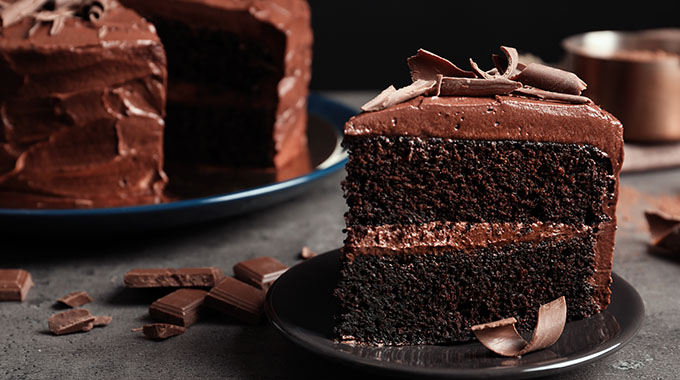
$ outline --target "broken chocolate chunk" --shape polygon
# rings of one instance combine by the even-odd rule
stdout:
[[[669,252],[680,252],[680,217],[675,216],[659,210],[646,210],[644,215],[648,223],[649,229],[651,236],[651,245]]]
[[[271,284],[282,274],[289,268],[277,260],[270,257],[259,257],[254,259],[243,261],[235,265],[233,269],[235,276],[242,281],[261,289],[268,289]]]
[[[220,269],[215,267],[204,267],[202,268],[190,268],[172,269],[168,268],[146,269],[133,269],[124,275],[124,282],[127,287],[134,288],[165,287],[214,287],[224,275]]]
[[[72,309],[74,310],[69,310],[50,316],[48,320],[50,331],[56,335],[61,335],[78,332],[83,332],[90,331],[94,326],[95,317],[91,315],[87,309]]]
[[[262,316],[262,311],[266,294],[264,290],[252,286],[233,277],[225,277],[217,286],[210,290],[205,299],[205,305],[226,315],[248,323],[255,324],[260,323]]]
[[[563,331],[566,321],[566,300],[563,296],[539,308],[537,324],[529,343],[518,333],[514,326],[517,321],[514,317],[470,327],[479,341],[490,350],[502,356],[515,357],[546,348],[556,343]]]
[[[134,331],[142,331],[145,337],[150,339],[157,340],[161,340],[165,339],[182,334],[186,332],[186,328],[178,325],[163,323],[154,323],[152,324],[145,324],[142,328],[136,329],[131,330]]]
[[[181,326],[188,327],[198,321],[201,307],[202,307],[207,291],[199,289],[179,289],[153,302],[149,309],[149,314],[156,320]]]
[[[30,289],[34,285],[30,273],[22,269],[0,269],[0,301],[23,301],[27,295]]]
[[[111,323],[112,321],[112,317],[110,316],[94,316],[94,320],[93,323],[94,327],[105,326]]]
[[[57,300],[58,302],[70,307],[75,308],[89,303],[94,300],[84,291],[80,291],[78,292],[73,292],[66,295],[62,297]]]

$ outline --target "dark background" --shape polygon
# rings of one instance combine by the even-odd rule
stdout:
[[[515,47],[522,53],[531,53],[550,63],[558,63],[564,57],[560,41],[567,36],[595,30],[634,30],[665,27],[680,27],[680,20],[674,2],[635,1],[623,2],[512,2],[493,2],[442,0],[391,1],[387,0],[309,0],[312,11],[312,23],[315,35],[312,90],[378,90],[393,84],[398,87],[408,84],[409,78],[406,59],[422,47],[448,59],[462,68],[468,68],[468,59],[472,58],[484,69],[492,68],[491,53],[500,53],[499,46],[504,45]]]

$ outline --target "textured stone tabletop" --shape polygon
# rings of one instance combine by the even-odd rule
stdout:
[[[22,267],[32,274],[35,284],[24,302],[0,302],[0,379],[109,379],[171,378],[176,379],[255,379],[348,378],[362,373],[324,360],[289,343],[267,324],[254,327],[216,318],[199,322],[182,335],[160,342],[150,341],[129,330],[148,322],[148,305],[158,297],[158,292],[124,289],[122,278],[127,270],[137,267],[183,267],[216,266],[231,275],[233,265],[242,260],[259,256],[273,256],[289,266],[298,263],[300,249],[304,244],[321,253],[342,245],[345,206],[340,187],[344,172],[338,172],[320,181],[299,197],[264,210],[207,224],[138,235],[67,236],[61,239],[45,238],[37,230],[28,238],[3,236],[3,246],[0,250],[0,268]],[[680,259],[661,258],[648,252],[649,235],[641,211],[680,196],[680,169],[623,175],[614,270],[636,288],[645,302],[646,317],[639,334],[627,345],[609,357],[558,377],[562,379],[677,379],[680,375],[680,297]],[[110,315],[114,319],[109,326],[78,334],[55,336],[48,331],[47,318],[57,311],[55,300],[68,293],[85,289],[95,300],[86,306],[94,315]],[[358,106],[372,94],[329,94],[349,104]]]

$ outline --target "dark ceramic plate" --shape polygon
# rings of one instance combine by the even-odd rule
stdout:
[[[332,292],[338,277],[340,250],[335,250],[301,263],[291,268],[278,279],[268,292],[264,308],[273,325],[285,338],[306,349],[329,359],[365,370],[391,376],[441,378],[526,378],[550,375],[574,369],[602,358],[618,350],[635,336],[644,318],[644,305],[637,291],[618,275],[613,274],[611,305],[605,311],[585,320],[569,322],[557,343],[550,348],[528,354],[520,358],[508,358],[497,356],[476,342],[456,345],[430,345],[395,347],[370,347],[336,343],[330,338],[335,305]]]
[[[305,163],[283,173],[248,172],[230,173],[217,173],[170,162],[166,167],[172,180],[167,191],[172,200],[160,204],[124,207],[89,209],[58,210],[0,209],[0,227],[5,233],[18,232],[97,232],[136,231],[174,227],[204,222],[262,209],[300,194],[316,181],[343,168],[347,159],[347,154],[340,146],[345,122],[358,111],[319,95],[310,95],[308,103],[309,118],[308,129],[308,156]]]

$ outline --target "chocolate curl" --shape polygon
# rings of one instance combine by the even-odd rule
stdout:
[[[651,244],[656,247],[664,249],[668,251],[675,252],[680,251],[680,218],[658,210],[648,210],[643,213],[648,223],[651,236]]]
[[[480,69],[478,65],[472,59],[468,59],[471,67],[476,75],[484,79],[492,79],[495,77],[493,73],[488,73]]]
[[[410,85],[399,89],[398,90],[391,86],[386,89],[373,99],[368,102],[361,107],[361,110],[367,112],[381,110],[406,101],[420,95],[424,94],[434,87],[437,82],[436,80],[432,80],[418,79]]]
[[[102,16],[108,7],[108,3],[103,0],[93,1],[86,7],[87,13],[87,19],[91,22],[96,23]]]
[[[589,98],[584,96],[561,93],[559,92],[547,91],[536,88],[530,87],[523,87],[515,90],[513,92],[518,94],[530,96],[545,100],[549,100],[560,101],[567,103],[578,104],[585,104],[592,103],[592,100]]]
[[[517,89],[522,87],[522,84],[502,77],[492,77],[491,79],[471,78],[464,78],[442,77],[438,95],[449,96],[484,96],[505,95],[510,93]]]
[[[432,80],[436,78],[437,74],[453,77],[462,77],[475,78],[475,73],[461,69],[446,59],[428,51],[423,49],[419,49],[416,55],[411,57],[407,60],[411,73],[411,77],[414,82],[420,79]]]
[[[539,308],[537,324],[530,342],[526,342],[518,332],[514,326],[517,321],[514,317],[478,325],[472,326],[471,329],[479,341],[490,350],[502,356],[515,357],[546,348],[554,344],[562,334],[566,320],[566,300],[563,296]]]
[[[586,83],[581,80],[576,74],[546,65],[535,63],[531,63],[523,70],[509,79],[520,81],[525,85],[535,87],[543,90],[575,95],[580,95],[587,87]]]
[[[33,14],[43,7],[48,0],[20,0],[8,5],[0,11],[0,27],[8,27],[22,19]]]

